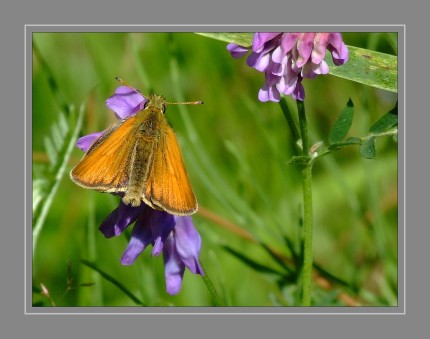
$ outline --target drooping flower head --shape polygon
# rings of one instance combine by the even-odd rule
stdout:
[[[346,45],[344,44],[340,33],[255,33],[251,49],[252,50],[247,59],[247,65],[265,73],[265,82],[261,88],[258,95],[259,100],[263,102],[270,101],[279,102],[281,93],[287,95],[291,95],[294,99],[303,100],[305,95],[302,80],[305,78],[313,78],[320,74],[328,74],[329,68],[324,59],[327,49],[331,52],[333,61],[335,65],[342,65],[348,61],[349,55]],[[235,59],[242,57],[248,53],[248,48],[234,44],[228,44],[227,48]]]
[[[157,256],[163,253],[165,272],[166,289],[168,293],[173,295],[179,293],[186,266],[192,273],[203,275],[204,273],[199,261],[199,254],[201,246],[201,237],[194,227],[191,216],[176,216],[163,211],[153,209],[143,203],[137,207],[133,207],[126,205],[121,201],[119,207],[116,209],[104,220],[99,229],[107,238],[120,235],[129,225],[134,224],[129,243],[121,259],[121,265],[131,265],[147,246],[152,245],[152,255]]]
[[[152,255],[158,256],[163,253],[165,272],[166,289],[168,293],[173,295],[179,293],[182,285],[182,281],[186,266],[194,274],[205,275],[199,261],[199,256],[201,245],[201,237],[194,227],[191,216],[179,216],[170,214],[164,211],[152,209],[144,203],[137,207],[131,207],[120,201],[119,206],[104,220],[99,229],[106,238],[120,235],[129,225],[134,224],[130,241],[121,259],[121,265],[131,265],[147,246],[153,245]],[[111,97],[106,100],[106,105],[113,110],[119,119],[124,119],[133,115],[142,110],[147,99],[137,92],[125,86],[119,86]],[[98,132],[81,137],[77,142],[77,147],[84,151],[88,151],[91,146],[104,132]]]

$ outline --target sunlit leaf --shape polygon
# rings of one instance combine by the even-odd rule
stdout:
[[[397,78],[398,74],[397,57],[393,55],[386,54],[366,49],[351,46],[347,46],[349,51],[349,61],[345,64],[341,66],[335,66],[329,53],[326,54],[325,60],[328,64],[330,68],[330,74],[377,88],[397,93]]]
[[[223,33],[197,33],[197,34],[215,39],[226,42],[227,43],[233,43],[242,46],[247,47],[251,47],[254,33],[230,33],[227,32]]]

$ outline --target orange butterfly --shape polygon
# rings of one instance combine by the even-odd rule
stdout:
[[[198,205],[185,168],[179,146],[173,130],[168,123],[164,115],[167,104],[201,104],[201,101],[181,103],[168,103],[161,95],[151,94],[147,99],[144,108],[135,115],[120,121],[105,131],[94,143],[70,174],[71,179],[77,184],[82,187],[108,193],[123,193],[122,201],[126,204],[136,207],[143,202],[155,209],[160,209],[176,215],[191,215],[197,211]],[[139,91],[125,84],[121,79],[116,78],[121,82],[134,91],[142,95]]]

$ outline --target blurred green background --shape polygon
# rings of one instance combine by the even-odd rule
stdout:
[[[32,110],[33,180],[48,164],[44,139],[52,134],[52,125],[57,122],[63,103],[77,107],[85,104],[85,117],[81,135],[103,130],[115,122],[114,114],[105,107],[105,101],[120,84],[114,78],[119,76],[144,93],[155,92],[164,96],[168,101],[203,100],[202,106],[169,106],[166,115],[177,134],[190,178],[201,208],[192,220],[202,237],[201,261],[225,306],[292,306],[298,303],[298,282],[280,283],[275,275],[246,263],[225,248],[231,249],[269,268],[279,269],[279,265],[259,243],[263,242],[287,262],[291,262],[292,254],[285,242],[285,236],[299,248],[302,200],[301,181],[296,168],[286,165],[294,153],[293,141],[279,104],[258,102],[257,93],[264,81],[264,75],[246,66],[245,59],[233,59],[226,49],[226,43],[190,33],[33,33],[33,43],[39,53],[33,53]],[[319,267],[342,281],[316,273],[314,283],[314,304],[323,306],[344,305],[397,305],[398,244],[397,195],[397,143],[391,138],[379,138],[376,144],[377,158],[368,161],[359,156],[358,148],[347,148],[322,158],[314,167],[313,189],[314,213],[314,260]],[[106,240],[97,229],[105,217],[117,206],[119,198],[82,189],[70,181],[68,173],[84,154],[75,148],[44,225],[33,260],[33,301],[35,305],[80,306],[134,306],[134,302],[114,285],[79,261],[88,260],[117,280],[149,306],[213,306],[211,296],[201,278],[186,271],[181,292],[174,297],[165,293],[163,257],[151,257],[149,248],[130,266],[120,266],[120,258],[128,242],[127,234]],[[371,124],[392,108],[398,97],[394,94],[328,75],[305,81],[306,107],[312,144],[318,141],[327,141],[328,131],[350,97],[357,109],[350,136],[365,136]],[[345,44],[397,55],[397,37],[395,33],[344,33]],[[41,283],[48,289],[52,301],[40,294]],[[295,111],[295,102],[287,97],[288,106]],[[52,78],[59,87],[53,91]]]

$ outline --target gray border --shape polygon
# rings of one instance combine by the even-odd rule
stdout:
[[[7,4],[0,13],[0,39],[2,46],[1,73],[3,77],[0,94],[2,113],[0,144],[2,159],[1,196],[2,235],[0,239],[0,257],[2,270],[1,309],[0,325],[3,333],[12,338],[107,338],[130,335],[165,338],[170,335],[192,338],[243,338],[275,337],[310,338],[318,336],[333,338],[401,338],[416,333],[426,333],[428,329],[428,253],[430,234],[428,223],[427,202],[429,201],[427,136],[430,117],[426,110],[428,82],[426,68],[427,62],[428,6],[419,3],[379,0],[348,2],[337,0],[318,2],[301,1],[293,4],[284,0],[272,0],[261,2],[234,2],[188,0],[166,4],[163,0],[145,4],[105,1],[94,6],[92,1],[70,1],[40,0],[23,3],[19,0]],[[408,123],[408,144],[399,145],[406,154],[402,169],[407,183],[403,190],[408,213],[403,215],[408,225],[408,252],[407,289],[407,314],[399,317],[381,316],[346,317],[342,316],[202,316],[117,316],[111,321],[106,321],[105,317],[91,316],[54,317],[50,316],[23,316],[23,269],[23,231],[21,227],[24,188],[23,184],[24,142],[23,133],[24,117],[21,110],[23,71],[23,24],[40,23],[145,23],[149,24],[162,23],[277,23],[282,24],[304,22],[368,23],[401,23],[407,25],[407,69],[406,86]]]
[[[374,26],[362,25],[346,26],[331,25],[281,26],[277,25],[251,26],[230,26],[216,25],[208,26],[186,25],[131,25],[127,26],[67,25],[25,25],[25,76],[26,84],[25,91],[26,133],[26,195],[25,256],[26,260],[25,285],[25,314],[32,314],[183,314],[209,314],[218,315],[245,314],[264,315],[287,314],[340,314],[344,315],[397,314],[405,314],[405,215],[403,210],[404,202],[404,189],[405,169],[400,160],[404,160],[405,126],[404,116],[405,108],[404,92],[405,50],[405,25],[380,25]],[[31,106],[32,60],[32,33],[37,32],[169,32],[173,31],[184,32],[189,32],[252,31],[283,31],[288,30],[315,31],[317,27],[319,31],[364,32],[390,31],[398,33],[399,45],[398,61],[399,69],[399,108],[400,122],[399,135],[399,174],[398,178],[399,196],[398,255],[399,259],[398,270],[398,307],[313,307],[309,308],[299,307],[218,307],[179,307],[175,308],[157,307],[138,308],[134,307],[104,307],[42,308],[32,307],[31,303],[32,273],[31,269],[32,255],[31,246],[32,242],[31,227],[31,211],[28,206],[32,206],[31,183],[31,150],[31,129],[32,123],[31,116]]]

